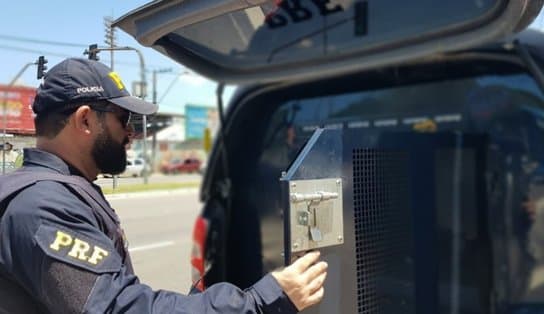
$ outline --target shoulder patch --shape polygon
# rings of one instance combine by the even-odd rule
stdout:
[[[121,258],[115,250],[112,245],[104,241],[92,239],[77,232],[68,230],[64,227],[42,224],[39,228],[35,235],[35,239],[42,250],[47,256],[68,264],[83,268],[96,273],[116,272],[120,270],[122,265]]]

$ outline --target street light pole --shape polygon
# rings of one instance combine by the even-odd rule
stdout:
[[[5,152],[6,154],[5,147],[6,140],[7,124],[7,100],[9,88],[13,86],[16,82],[26,70],[29,67],[37,63],[31,62],[24,65],[23,67],[9,83],[6,88],[4,92],[3,108],[2,113],[3,111],[3,123],[2,146],[2,174],[5,174]]]

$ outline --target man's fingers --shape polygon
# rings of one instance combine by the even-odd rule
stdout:
[[[313,294],[309,296],[306,300],[306,306],[304,307],[308,307],[318,303],[319,302],[323,299],[324,293],[324,289],[325,288],[321,287]]]
[[[327,271],[328,265],[325,261],[321,261],[317,263],[308,268],[305,273],[306,277],[307,278],[309,282],[313,280],[317,277],[323,273]]]
[[[307,287],[310,294],[311,295],[315,294],[319,289],[323,288],[323,285],[325,281],[327,274],[328,273],[324,272],[309,283]]]
[[[299,311],[317,303],[323,298],[324,292],[323,286],[327,273],[328,263],[319,260],[320,254],[317,250],[306,254],[294,262],[289,266],[282,270],[273,272],[272,274],[292,302]]]
[[[292,265],[296,270],[302,273],[318,260],[320,255],[319,251],[314,251],[306,254],[300,258],[295,261]]]

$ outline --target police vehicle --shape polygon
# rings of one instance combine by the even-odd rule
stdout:
[[[265,273],[286,264],[303,251],[319,249],[329,265],[325,299],[305,313],[542,313],[544,309],[544,190],[541,177],[544,165],[544,34],[527,28],[541,10],[543,0],[370,1],[360,0],[203,0],[195,1],[155,1],[120,18],[115,24],[138,40],[202,74],[218,81],[218,105],[221,123],[202,186],[201,198],[205,205],[195,225],[192,262],[195,282],[199,289],[224,280],[245,288]],[[241,85],[225,110],[220,97],[225,83]]]

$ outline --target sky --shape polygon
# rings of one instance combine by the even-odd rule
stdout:
[[[90,44],[105,46],[105,36],[104,17],[110,16],[116,19],[150,1],[147,0],[102,0],[86,1],[50,0],[46,1],[26,0],[1,0],[0,18],[0,84],[8,84],[27,63],[36,61],[41,54],[49,61],[46,67],[50,68],[67,57],[88,57],[82,54]],[[128,46],[138,49],[144,56],[148,88],[146,100],[152,101],[152,71],[171,71],[157,74],[157,98],[159,105],[159,112],[170,113],[184,113],[184,105],[188,103],[211,106],[216,106],[215,89],[217,84],[192,72],[149,47],[142,46],[122,30],[116,29],[117,46]],[[140,80],[140,65],[137,53],[133,51],[115,51],[114,68],[131,92],[132,82]],[[36,87],[41,83],[36,77],[36,66],[31,66],[23,74],[17,84]],[[110,66],[110,52],[99,52],[100,61]],[[232,88],[227,88],[225,94],[227,99],[232,92]]]
[[[8,84],[27,63],[36,61],[41,54],[50,62],[46,65],[50,68],[68,56],[84,57],[83,52],[91,44],[105,45],[105,36],[104,17],[110,16],[116,19],[150,1],[147,0],[102,0],[86,1],[50,0],[46,1],[26,0],[0,0],[3,4],[0,11],[0,84]],[[157,75],[157,98],[159,105],[159,112],[168,113],[184,113],[184,105],[188,103],[212,106],[216,106],[215,83],[191,72],[163,55],[150,48],[142,46],[122,30],[116,29],[117,46],[128,46],[138,49],[143,53],[147,71],[148,92],[147,101],[152,99],[151,80],[153,70],[171,70]],[[114,69],[121,77],[127,86],[140,79],[140,69],[138,55],[133,51],[120,51],[115,53]],[[40,84],[36,77],[36,67],[32,66],[20,77],[19,84],[36,87]],[[110,66],[109,52],[100,52],[100,60]],[[544,17],[542,13],[532,25],[541,29],[544,24]],[[228,100],[233,91],[232,87],[226,89],[224,99]]]

